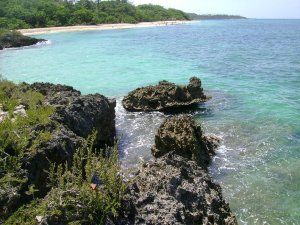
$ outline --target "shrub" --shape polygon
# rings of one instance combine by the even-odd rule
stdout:
[[[52,164],[49,174],[49,185],[53,188],[43,200],[34,200],[28,205],[21,208],[7,220],[4,224],[16,225],[17,224],[35,224],[37,216],[49,224],[53,224],[58,222],[61,224],[105,224],[106,219],[116,215],[120,207],[122,198],[126,190],[127,186],[120,175],[120,167],[118,159],[118,152],[116,147],[106,149],[106,153],[110,153],[109,155],[97,152],[92,146],[96,136],[95,132],[74,155],[72,165],[58,165]],[[93,189],[90,187],[92,179],[96,179],[98,184],[97,188]]]
[[[50,122],[50,117],[54,112],[54,108],[47,105],[43,105],[43,95],[37,92],[27,89],[25,85],[17,85],[3,79],[0,79],[0,99],[1,111],[8,112],[8,116],[0,122],[0,171],[4,171],[4,173],[15,173],[20,169],[21,159],[28,149],[27,149],[31,135],[32,127],[39,124],[45,125]],[[18,105],[23,105],[26,109],[26,116],[16,115],[13,112]],[[49,139],[49,134],[42,130],[38,133],[37,137]],[[41,140],[37,138],[33,140],[32,146],[36,142]]]
[[[0,28],[11,29],[16,29],[34,27],[39,27],[60,26],[80,24],[93,24],[101,22],[108,23],[121,23],[119,22],[133,23],[145,21],[153,21],[175,19],[177,20],[188,19],[187,14],[179,10],[170,9],[166,9],[160,6],[152,5],[144,5],[136,7],[126,1],[102,1],[98,4],[91,0],[81,0],[74,4],[69,1],[47,0],[0,0]],[[104,14],[108,14],[105,17]]]

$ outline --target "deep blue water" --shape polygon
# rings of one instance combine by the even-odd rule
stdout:
[[[40,36],[50,40],[51,44],[4,51],[0,52],[0,73],[10,80],[31,82],[38,81],[46,81],[71,85],[85,93],[99,92],[111,97],[116,97],[118,101],[129,91],[137,87],[155,83],[160,80],[165,79],[179,83],[187,83],[189,77],[196,75],[201,78],[204,88],[213,99],[200,107],[194,114],[195,118],[202,123],[206,132],[222,136],[222,145],[213,161],[210,171],[214,179],[221,184],[226,199],[237,216],[240,224],[300,224],[300,20],[230,20],[228,21],[202,21],[188,25],[124,30],[49,34]],[[148,114],[128,113],[118,103],[117,110],[117,126],[121,141],[122,162],[126,166],[135,165],[139,158],[152,159],[149,147],[153,144],[154,132],[165,117],[159,113]]]

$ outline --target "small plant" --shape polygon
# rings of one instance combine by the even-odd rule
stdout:
[[[35,185],[30,185],[28,191],[26,191],[26,194],[33,197],[34,200],[35,198],[35,196],[34,196],[37,191],[38,193],[38,189],[35,188]]]

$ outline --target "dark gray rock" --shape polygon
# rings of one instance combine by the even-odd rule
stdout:
[[[46,41],[43,39],[38,39],[22,35],[21,33],[14,31],[5,31],[7,32],[0,33],[0,50],[4,49],[5,48],[10,48],[28,46],[33,45],[38,43],[39,42]]]
[[[5,182],[4,185],[0,184],[0,222],[16,210],[22,205],[32,200],[32,196],[25,195],[29,186],[33,185],[37,191],[34,197],[45,197],[50,188],[47,184],[48,172],[51,163],[57,165],[67,163],[70,165],[74,154],[82,145],[83,139],[87,137],[95,131],[97,131],[96,147],[101,147],[105,145],[113,145],[115,136],[115,100],[110,100],[100,94],[88,95],[83,95],[78,91],[68,86],[45,83],[36,83],[31,85],[23,84],[19,87],[25,90],[31,89],[39,92],[45,96],[45,101],[37,104],[48,104],[54,107],[55,111],[51,118],[50,122],[46,124],[41,124],[30,127],[30,134],[28,146],[24,150],[24,154],[21,159],[22,171],[24,171],[24,176],[12,175],[16,181]],[[40,133],[48,135],[40,139],[38,138]],[[21,110],[26,112],[26,103]],[[0,178],[7,175],[0,172]],[[23,182],[17,181],[21,176]]]
[[[30,87],[46,96],[46,102],[55,107],[55,113],[51,118],[62,124],[81,137],[85,138],[89,136],[94,130],[97,131],[96,147],[103,147],[106,145],[113,145],[114,143],[116,133],[115,126],[115,109],[116,103],[115,99],[109,99],[104,96],[99,94],[87,95],[81,95],[81,93],[71,87],[63,85],[57,85],[46,83],[33,83]]]
[[[51,125],[46,125],[46,127],[36,127],[36,130],[41,129],[45,131],[49,131],[51,134],[51,139],[40,143],[37,151],[29,154],[23,159],[23,166],[28,172],[28,184],[34,184],[39,191],[36,196],[44,196],[48,192],[49,188],[47,185],[48,173],[51,163],[58,165],[67,162],[70,166],[72,161],[71,161],[76,150],[78,150],[82,145],[83,139],[75,134],[70,130],[66,128],[62,125],[58,125],[54,123],[49,124]],[[32,136],[35,137],[34,133]]]
[[[202,136],[202,142],[203,146],[204,146],[211,156],[215,154],[215,150],[219,147],[221,143],[221,139],[218,137],[214,135],[210,135],[206,134]]]
[[[130,185],[128,192],[123,201],[121,211],[116,221],[122,222],[113,224],[156,225],[187,225],[200,224],[211,225],[215,224],[230,225],[236,225],[237,221],[229,206],[223,199],[221,187],[213,182],[211,178],[208,174],[207,167],[211,157],[220,143],[220,139],[214,136],[203,135],[201,128],[190,116],[184,115],[168,118],[159,129],[155,139],[155,145],[152,149],[152,153],[156,157],[155,161],[143,165],[134,176],[134,183]]]
[[[168,118],[165,120],[158,130],[157,134],[155,136],[155,144],[152,148],[152,152],[153,156],[157,158],[162,156],[172,151],[176,154],[185,157],[185,158],[194,160],[200,164],[203,168],[207,167],[210,161],[212,155],[214,155],[214,149],[218,147],[217,138],[215,138],[213,143],[211,143],[212,139],[204,136],[201,127],[195,122],[191,116],[185,115],[181,115]]]
[[[170,111],[176,109],[180,109],[193,107],[199,103],[207,101],[209,98],[205,95],[201,87],[201,83],[200,78],[192,77],[189,84],[186,86],[181,86],[165,81],[161,81],[158,85],[139,88],[131,92],[126,96],[124,98],[122,102],[124,108],[129,111]]]
[[[151,163],[146,164],[137,174],[128,194],[125,199],[127,203],[130,207],[125,208],[128,210],[127,215],[132,215],[126,219],[131,222],[126,224],[147,225],[162,225],[205,224],[209,225],[216,224],[233,225],[237,224],[236,218],[230,210],[229,206],[222,197],[222,191],[219,185],[215,184],[205,170],[198,166],[198,164],[183,157],[177,155],[171,152]]]

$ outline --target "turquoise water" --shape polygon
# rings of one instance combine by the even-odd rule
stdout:
[[[204,21],[187,25],[181,25],[169,27],[149,28],[125,30],[51,34],[39,36],[52,41],[47,44],[15,50],[7,50],[0,52],[0,73],[10,80],[31,82],[38,81],[46,81],[71,85],[85,93],[99,92],[111,97],[116,97],[118,102],[129,91],[137,87],[154,83],[163,79],[185,84],[190,76],[197,75],[202,79],[205,90],[214,98],[202,106],[193,114],[203,125],[207,133],[213,133],[222,137],[222,145],[213,161],[210,171],[214,179],[221,184],[225,197],[238,218],[240,224],[300,224],[300,20],[238,20],[236,21]],[[127,113],[117,104],[117,126],[121,141],[122,160],[125,166],[133,166],[141,157],[145,160],[151,159],[149,148],[152,144],[155,131],[165,116],[159,113],[148,114],[136,113]]]

